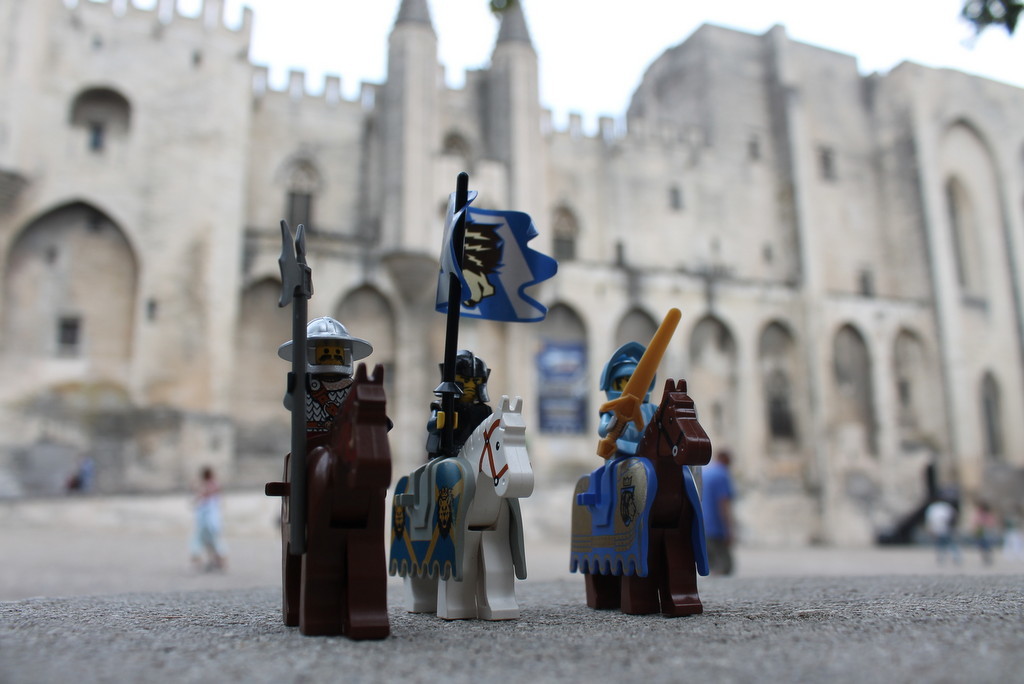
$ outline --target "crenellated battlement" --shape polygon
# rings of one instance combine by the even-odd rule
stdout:
[[[248,6],[243,7],[240,20],[231,21],[225,17],[224,0],[200,0],[197,14],[193,16],[182,14],[177,10],[177,0],[157,0],[153,8],[138,7],[130,0],[64,0],[64,4],[74,24],[89,23],[93,21],[105,21],[112,16],[118,21],[148,21],[155,20],[154,24],[159,30],[154,31],[154,36],[159,36],[163,30],[184,31],[194,31],[207,37],[211,34],[230,35],[247,43],[250,39],[253,21],[253,12]],[[48,0],[55,3],[62,0]]]
[[[346,98],[343,93],[341,76],[334,74],[325,74],[320,88],[308,87],[305,70],[289,70],[287,80],[283,87],[274,87],[271,81],[269,69],[266,65],[254,65],[253,70],[252,93],[257,102],[266,98],[286,98],[294,102],[306,101],[320,103],[330,107],[348,105],[357,105],[365,109],[372,110],[375,106],[378,84],[361,81],[359,95],[355,99]]]
[[[551,110],[543,109],[542,128],[546,136],[561,136],[581,141],[599,141],[605,144],[611,144],[626,137],[626,133],[614,117],[606,116],[599,117],[597,131],[589,134],[585,129],[582,115],[577,112],[569,112],[567,125],[558,127],[554,123]]]

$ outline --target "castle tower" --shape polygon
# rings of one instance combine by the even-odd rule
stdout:
[[[426,0],[403,0],[389,39],[387,82],[382,89],[381,118],[377,131],[380,136],[382,153],[381,239],[382,243],[402,250],[436,252],[437,246],[434,236],[437,222],[431,194],[430,162],[438,144],[437,115],[441,77],[437,56],[437,39],[431,20]]]
[[[487,111],[485,135],[488,155],[507,166],[509,208],[524,211],[536,216],[544,210],[543,182],[545,163],[540,125],[541,111],[539,100],[538,61],[521,7],[517,2],[503,13],[497,41],[493,52],[488,79]]]

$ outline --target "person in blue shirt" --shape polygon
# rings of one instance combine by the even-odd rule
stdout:
[[[732,506],[734,491],[730,473],[731,455],[729,451],[725,450],[719,452],[712,463],[702,469],[702,493],[701,497],[710,572],[715,575],[731,575],[734,570],[732,551],[732,545],[734,538],[734,524]]]

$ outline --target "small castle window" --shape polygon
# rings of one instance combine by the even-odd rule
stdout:
[[[862,297],[873,297],[875,293],[874,280],[873,271],[869,268],[863,268],[859,273],[859,290]]]
[[[760,160],[762,155],[760,139],[757,135],[751,135],[747,143],[747,156],[750,161],[755,161]]]
[[[80,355],[81,331],[81,319],[77,316],[63,316],[58,319],[57,340],[57,347],[58,355],[64,357],[74,357]]]
[[[312,224],[315,194],[320,186],[320,176],[313,164],[308,160],[299,160],[292,165],[287,181],[288,189],[286,197],[286,210],[285,215],[289,223],[293,228],[301,224],[308,229],[313,229]]]
[[[92,122],[89,124],[88,145],[89,150],[95,152],[102,152],[105,146],[105,137],[106,129],[103,122]]]
[[[571,261],[576,259],[576,246],[579,230],[577,219],[570,209],[563,207],[556,210],[553,222],[553,245],[554,257],[560,261]]]
[[[131,114],[130,104],[124,96],[114,90],[100,88],[84,90],[72,102],[70,114],[70,126],[84,131],[86,147],[90,152],[97,153],[104,151],[113,139],[127,135],[130,128]]]
[[[833,148],[826,146],[821,146],[818,150],[819,173],[821,178],[825,180],[831,181],[838,180],[837,171],[836,154]]]
[[[683,194],[682,189],[678,186],[672,186],[669,191],[669,200],[670,208],[674,211],[681,211],[684,207]]]
[[[309,192],[289,191],[287,198],[287,209],[286,213],[290,226],[295,227],[301,224],[308,228],[311,227],[312,196]]]

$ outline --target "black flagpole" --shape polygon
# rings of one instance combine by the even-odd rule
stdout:
[[[441,434],[441,455],[445,457],[457,455],[458,450],[454,444],[455,403],[457,397],[463,393],[455,382],[455,371],[462,295],[460,278],[454,273],[449,273],[449,281],[445,347],[442,371],[442,382],[435,390],[435,394],[441,397],[442,410],[444,414],[444,423]],[[456,263],[460,272],[463,265],[466,215],[467,211],[463,211],[458,217],[453,230],[452,242],[455,252]],[[462,172],[458,175],[454,209],[456,213],[465,208],[468,200],[468,173]]]

